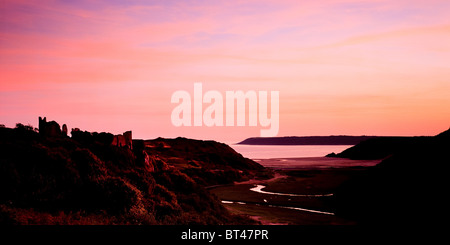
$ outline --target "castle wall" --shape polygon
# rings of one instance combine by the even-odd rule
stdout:
[[[53,121],[47,122],[46,117],[43,118],[39,117],[39,133],[44,136],[47,137],[58,137],[62,136],[61,128],[60,126],[57,122]]]
[[[42,136],[47,137],[56,137],[67,136],[68,131],[67,126],[65,123],[62,128],[62,130],[58,123],[54,121],[47,122],[47,121],[46,117],[43,118],[39,117],[39,132]],[[120,135],[114,135],[111,145],[114,145],[120,147],[127,147],[132,150],[132,131],[127,131]],[[73,137],[73,132],[78,132],[81,130],[77,128],[73,128],[72,131],[72,135]]]
[[[111,144],[120,147],[127,147],[130,149],[132,149],[132,133],[131,131],[127,131],[122,135],[115,135]]]

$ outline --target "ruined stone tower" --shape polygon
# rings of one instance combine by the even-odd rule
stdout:
[[[115,135],[111,144],[116,146],[123,147],[127,147],[130,149],[132,149],[132,131],[127,131],[122,134],[124,135]]]
[[[62,133],[65,137],[66,136],[68,135],[68,131],[67,126],[68,125],[64,124],[62,126]]]
[[[60,125],[57,122],[53,121],[47,122],[47,121],[46,117],[43,118],[39,117],[39,134],[45,137],[59,137],[63,135],[61,131]]]

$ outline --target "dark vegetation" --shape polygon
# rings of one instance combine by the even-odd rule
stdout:
[[[353,147],[337,155],[354,159],[364,159],[385,158],[381,163],[371,168],[363,174],[357,176],[348,181],[337,190],[335,197],[337,208],[337,214],[348,217],[362,224],[388,226],[407,225],[411,226],[420,225],[435,225],[445,222],[442,215],[446,209],[446,197],[448,182],[447,169],[450,162],[450,129],[434,137],[422,137],[371,139]]]
[[[160,138],[143,142],[145,146],[145,150],[148,154],[157,156],[163,161],[175,167],[184,173],[190,176],[198,183],[204,186],[208,186],[222,184],[229,184],[235,181],[241,181],[256,177],[266,177],[271,174],[270,172],[259,164],[251,160],[244,157],[225,144],[212,141],[205,141],[188,139],[179,137],[175,139],[166,139]]]
[[[114,136],[108,133],[72,132],[72,138],[66,136],[54,137],[45,137],[29,126],[18,124],[15,129],[0,127],[0,224],[253,224],[252,220],[243,216],[232,215],[223,207],[218,199],[206,190],[206,185],[227,183],[255,176],[255,173],[263,171],[261,166],[239,155],[226,145],[215,142],[207,142],[184,139],[167,140],[161,139],[149,142],[156,143],[161,142],[167,146],[151,147],[145,141],[133,141],[133,149],[111,145]]]

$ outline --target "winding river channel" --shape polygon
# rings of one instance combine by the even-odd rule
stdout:
[[[326,197],[333,196],[333,194],[316,194],[312,195],[298,194],[284,193],[280,193],[264,191],[262,190],[267,186],[261,185],[256,185],[255,187],[251,188],[250,187],[250,191],[256,192],[258,193],[270,195],[288,196],[297,197]],[[313,213],[315,213],[327,215],[335,215],[334,213],[315,210],[297,207],[283,206],[267,204],[253,204],[256,205],[262,205],[270,207],[282,208],[301,211]],[[235,204],[246,205],[249,203],[238,201],[240,202],[222,200],[222,203],[227,204]]]
[[[267,186],[261,185],[256,185],[256,187],[252,188],[250,188],[250,191],[253,191],[259,193],[272,195],[289,196],[306,197],[320,197],[333,196],[333,194],[315,194],[313,195],[297,194],[283,193],[269,192],[261,190]]]

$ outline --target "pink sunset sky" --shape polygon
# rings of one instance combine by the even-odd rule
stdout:
[[[261,127],[174,127],[171,122],[171,112],[176,105],[169,102],[175,90],[185,90],[193,94],[193,83],[202,82],[204,91],[217,90],[224,93],[228,90],[280,91],[280,123],[278,136],[305,135],[434,135],[450,127],[450,1],[372,0],[286,1],[282,0],[234,1],[90,1],[36,1],[0,0],[0,123],[12,128],[18,122],[37,126],[39,116],[75,127],[90,131],[120,133],[133,129],[133,138],[184,137],[232,142],[259,135]]]

